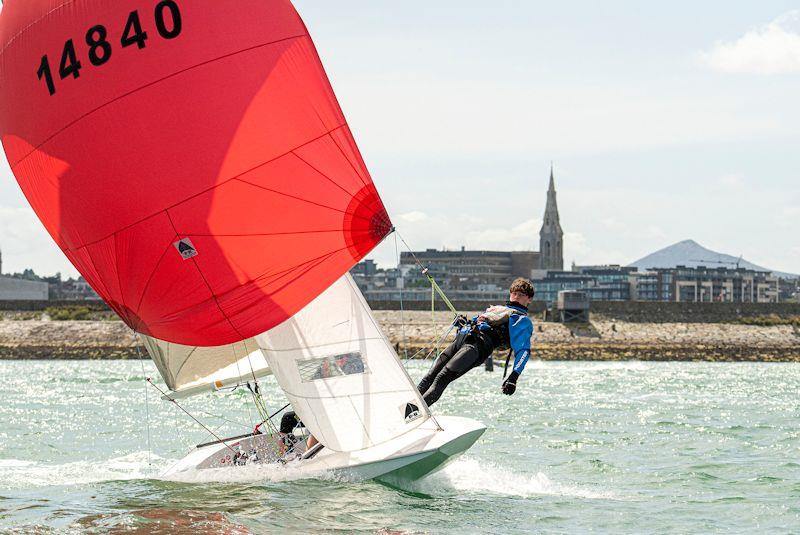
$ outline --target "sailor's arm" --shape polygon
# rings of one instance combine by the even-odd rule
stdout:
[[[502,389],[503,393],[507,395],[511,395],[515,392],[517,379],[524,369],[530,356],[531,344],[531,339],[533,332],[533,325],[531,320],[526,316],[517,316],[510,318],[509,331],[509,336],[512,349],[514,353],[514,365],[511,373],[508,378],[504,381]]]

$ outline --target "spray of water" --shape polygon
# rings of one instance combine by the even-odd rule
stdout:
[[[409,490],[432,495],[448,494],[455,491],[459,493],[490,494],[529,497],[539,495],[549,495],[566,496],[587,499],[616,499],[612,492],[590,490],[553,482],[545,474],[540,472],[533,475],[509,471],[495,464],[477,460],[469,457],[462,457],[449,465],[443,470],[413,484]]]

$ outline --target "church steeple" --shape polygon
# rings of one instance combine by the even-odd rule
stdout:
[[[540,231],[540,269],[547,270],[563,270],[563,231],[561,227],[557,204],[553,165],[551,161],[551,168],[546,207],[542,227]]]

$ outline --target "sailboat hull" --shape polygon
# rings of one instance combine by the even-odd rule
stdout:
[[[449,462],[469,449],[485,431],[485,427],[477,421],[459,417],[438,417],[439,428],[432,419],[408,433],[379,445],[353,452],[335,452],[324,448],[311,458],[294,460],[288,463],[263,463],[262,467],[273,467],[277,471],[290,469],[293,477],[308,478],[330,475],[349,480],[362,480],[375,479],[388,484],[396,485],[420,479],[442,468]],[[217,459],[226,457],[231,450],[238,451],[239,445],[244,442],[245,450],[251,443],[244,439],[225,442],[196,448],[183,459],[162,474],[165,479],[181,479],[193,471],[212,469],[231,471],[247,469],[247,466],[234,466],[229,461],[227,466],[220,466]],[[226,472],[226,479],[231,477],[232,472]]]

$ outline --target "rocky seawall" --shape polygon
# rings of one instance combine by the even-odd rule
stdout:
[[[800,362],[800,328],[795,325],[758,326],[723,323],[652,323],[630,322],[595,315],[590,323],[565,325],[534,320],[533,356],[545,360],[608,360],[745,361]],[[120,321],[99,320],[79,321],[56,321],[39,318],[23,319],[6,315],[0,322],[0,359],[134,359],[146,354],[138,345],[136,336]],[[375,311],[376,316],[385,332],[400,354],[421,358],[431,353],[436,343],[447,330],[451,316],[446,312],[398,311]],[[497,354],[494,358],[503,359],[505,354]]]

